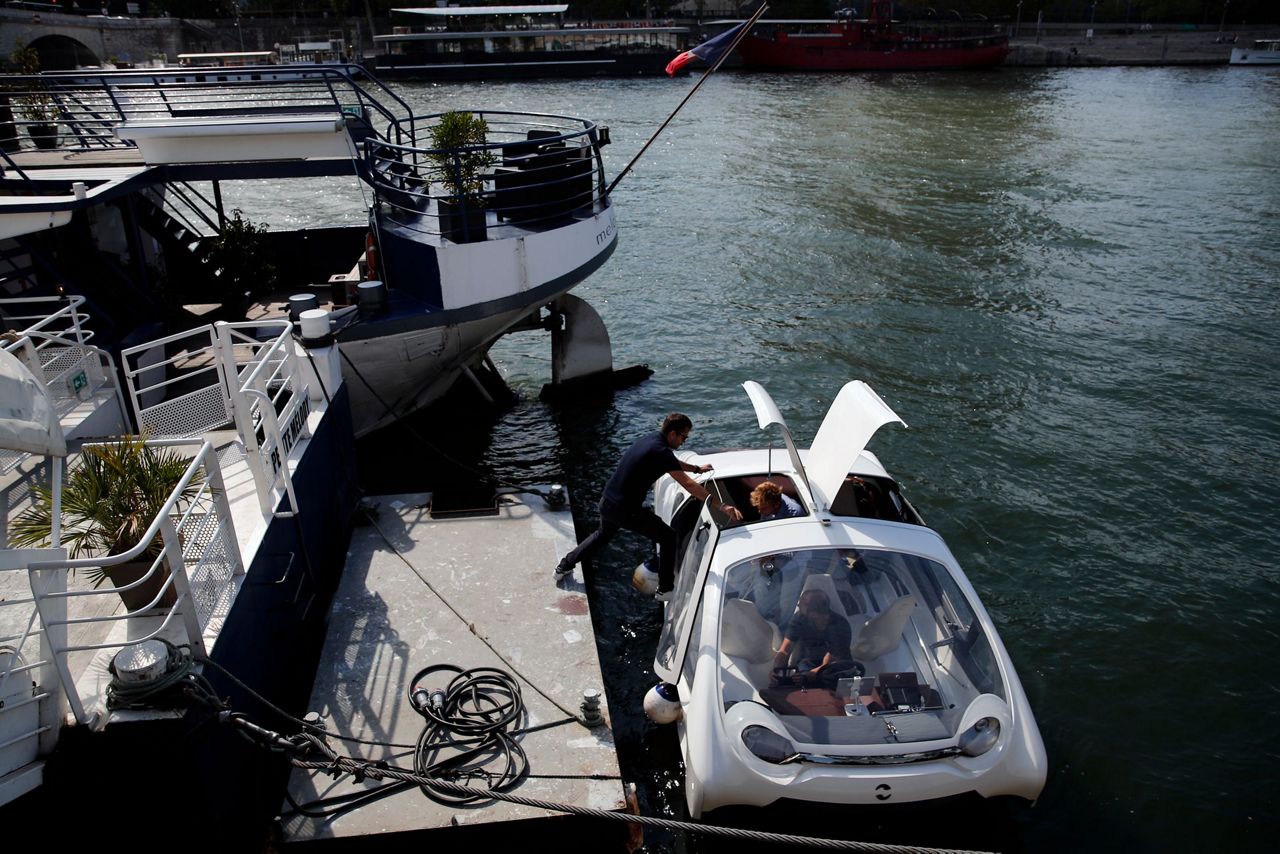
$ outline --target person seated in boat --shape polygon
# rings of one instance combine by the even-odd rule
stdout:
[[[808,589],[800,595],[796,613],[787,625],[783,641],[775,655],[773,665],[774,683],[786,678],[794,652],[796,662],[795,669],[803,684],[824,684],[830,680],[834,685],[834,676],[838,673],[844,675],[862,668],[850,658],[851,631],[848,621],[832,610],[827,593],[818,589]]]
[[[803,509],[797,501],[784,493],[779,485],[775,482],[766,480],[755,487],[750,494],[749,500],[753,508],[757,510],[761,521],[769,521],[774,519],[794,517],[803,515]]]

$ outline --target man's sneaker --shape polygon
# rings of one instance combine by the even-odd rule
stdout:
[[[573,567],[571,566],[558,565],[554,571],[553,578],[555,583],[559,583],[571,575],[573,571]]]
[[[659,590],[653,597],[656,602],[668,602],[672,599],[674,590]]]

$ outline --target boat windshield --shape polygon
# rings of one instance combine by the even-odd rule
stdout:
[[[932,560],[887,549],[809,549],[757,557],[736,564],[726,573],[720,631],[721,683],[725,710],[737,702],[753,701],[770,707],[798,742],[822,745],[881,745],[894,742],[919,742],[953,738],[966,707],[981,694],[1007,695],[990,641],[971,606],[945,566]]]

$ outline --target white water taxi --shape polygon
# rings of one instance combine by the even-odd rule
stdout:
[[[868,385],[856,380],[841,389],[808,451],[798,451],[777,407],[760,384],[745,382],[761,428],[778,427],[787,451],[744,450],[689,457],[689,461],[714,465],[705,484],[717,499],[703,504],[665,477],[655,487],[655,510],[680,535],[679,574],[655,658],[655,671],[667,684],[659,693],[679,699],[679,736],[686,769],[686,797],[692,817],[728,805],[765,806],[781,799],[841,805],[920,801],[973,793],[986,797],[1012,795],[1034,801],[1046,781],[1047,759],[1036,721],[1008,653],[973,587],[940,536],[928,527],[866,444],[883,424],[903,422]],[[768,479],[799,504],[800,515],[763,521],[747,499],[753,489]],[[805,645],[801,621],[835,625],[825,667],[787,653]],[[744,512],[742,523],[731,522],[719,508],[728,501]]]

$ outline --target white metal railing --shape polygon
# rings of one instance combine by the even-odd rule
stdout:
[[[84,302],[83,296],[0,299],[0,319],[6,327],[2,347],[16,356],[44,383],[59,419],[64,419],[83,402],[107,389],[115,398],[123,419],[125,410],[124,398],[118,382],[114,361],[110,354],[90,343],[94,334],[83,325],[88,316],[78,309]],[[29,455],[14,451],[0,451],[0,475],[11,471]]]
[[[235,593],[235,577],[245,574],[216,451],[208,440],[172,439],[147,441],[148,446],[172,447],[198,445],[199,449],[166,502],[133,550],[109,557],[29,561],[28,570],[34,600],[66,698],[78,721],[89,724],[94,716],[79,692],[69,661],[71,653],[121,648],[162,636],[190,644],[195,655],[205,655],[204,632],[214,618],[226,615]],[[108,616],[68,617],[68,601],[82,597],[118,596],[119,591],[143,587],[153,576],[168,574],[150,603],[138,609]],[[158,535],[163,545],[142,579],[110,589],[67,590],[67,571],[105,570],[141,558]],[[130,623],[128,636],[91,643],[68,641],[69,629],[90,624],[112,624],[144,615],[153,619],[153,630],[141,634],[138,622]],[[195,496],[182,497],[201,474]],[[177,597],[173,605],[162,604],[171,588]]]
[[[23,334],[30,332],[43,332],[48,335],[70,339],[81,345],[88,344],[93,334],[83,324],[89,317],[80,310],[86,299],[78,294],[69,296],[21,297],[0,299],[0,320],[7,330]]]
[[[288,319],[254,322],[216,323],[121,351],[130,397],[140,429],[152,436],[193,436],[233,424],[243,445],[263,513],[273,513],[280,494],[288,495],[291,513],[297,505],[286,459],[299,440],[309,436],[310,395],[307,374],[300,367]],[[257,336],[265,330],[273,334],[266,341]]]
[[[139,430],[154,437],[192,437],[231,424],[229,386],[213,326],[207,325],[121,350],[122,366]]]
[[[29,555],[50,556],[51,550],[11,550],[3,553],[4,560],[0,562],[0,583],[4,584],[5,595],[0,598],[0,779],[5,779],[51,753],[56,744],[65,702],[55,658],[54,647],[60,632],[46,633],[39,623],[34,596],[17,594],[18,587],[27,588],[26,579],[18,580],[17,570],[24,570]],[[0,788],[0,805],[32,789],[37,782],[33,779]],[[42,578],[42,582],[55,591],[60,581],[65,589],[65,573],[53,578]],[[65,641],[65,628],[61,628],[61,636]]]
[[[310,392],[305,373],[301,370],[292,337],[292,324],[286,320],[258,323],[219,324],[218,330],[226,358],[232,358],[231,352],[236,345],[257,340],[246,336],[242,330],[265,326],[279,326],[280,332],[269,344],[258,351],[250,364],[240,371],[233,401],[233,413],[254,478],[262,511],[268,514],[275,513],[277,489],[283,489],[289,500],[289,513],[296,512],[297,504],[288,463],[288,456],[299,440],[309,437]]]

